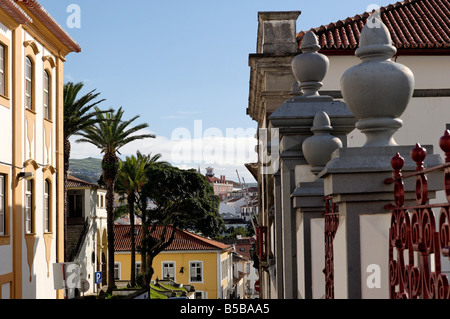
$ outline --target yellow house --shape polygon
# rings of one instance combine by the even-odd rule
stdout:
[[[63,297],[63,292],[54,290],[52,264],[64,261],[63,251],[64,243],[63,150],[63,65],[66,55],[72,52],[80,52],[80,48],[36,0],[0,0],[0,125],[2,132],[0,142],[0,299],[45,299]]]
[[[233,287],[232,258],[232,246],[200,236],[184,230],[176,229],[174,241],[165,250],[155,257],[153,262],[154,274],[152,279],[161,279],[169,277],[178,283],[195,286],[195,299],[227,299]],[[131,244],[130,225],[116,225],[114,226],[115,240],[115,267],[117,280],[130,280],[131,266],[131,257],[130,250]],[[140,245],[142,238],[141,225],[135,225],[136,247]],[[136,257],[136,274],[140,272],[141,256],[137,252]],[[154,233],[155,239],[160,235],[162,227],[158,227]],[[169,228],[168,233],[172,234],[173,228]]]

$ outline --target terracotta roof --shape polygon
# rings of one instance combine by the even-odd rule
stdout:
[[[24,6],[62,43],[71,51],[76,52],[81,52],[81,48],[70,36],[56,21],[43,7],[38,1],[34,0],[14,0],[15,3],[20,4]],[[12,1],[4,0],[0,1],[6,3]]]
[[[67,187],[70,188],[96,188],[96,189],[100,188],[98,185],[84,181],[80,179],[70,175],[68,175],[67,180]]]
[[[30,22],[32,22],[32,19],[25,13],[23,9],[18,6],[13,0],[0,0],[0,8],[1,8],[5,11],[19,24],[24,24]]]
[[[394,46],[398,49],[408,50],[415,49],[448,49],[450,46],[450,0],[407,0],[380,8],[381,18],[383,22],[389,29]],[[347,50],[351,51],[355,50],[358,46],[361,31],[365,24],[370,14],[366,12],[362,14],[312,29],[318,36],[322,50]],[[300,45],[303,37],[307,31],[303,31],[298,33],[297,37]]]
[[[224,250],[232,247],[217,241],[182,230],[177,228],[176,231],[174,240],[164,251],[171,251],[186,250],[190,251],[195,250]],[[115,251],[130,251],[131,244],[130,225],[114,225],[114,231],[115,239],[114,241]],[[135,238],[136,243],[136,247],[138,247],[142,240],[142,236],[141,225],[135,225],[135,230],[138,232]],[[156,230],[153,234],[153,238],[160,238],[162,233],[163,226],[156,226]],[[167,238],[171,234],[174,228],[169,225]]]

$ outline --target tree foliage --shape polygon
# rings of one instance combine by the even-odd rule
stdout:
[[[195,170],[184,170],[168,165],[161,165],[157,166],[149,166],[146,172],[147,182],[142,189],[145,197],[153,202],[154,206],[147,211],[151,226],[147,235],[143,240],[140,250],[147,254],[148,260],[146,279],[147,285],[153,274],[152,263],[153,258],[172,243],[175,235],[174,230],[178,228],[200,232],[205,236],[217,236],[224,228],[223,221],[219,214],[219,207],[220,201],[218,196],[214,195],[214,190],[204,177]],[[162,235],[158,237],[152,235],[157,226],[163,227]]]
[[[114,208],[113,206],[115,185],[119,171],[120,161],[117,154],[120,154],[119,150],[124,146],[133,141],[148,138],[154,138],[155,136],[151,134],[136,134],[141,130],[149,126],[145,123],[134,125],[133,122],[140,117],[136,116],[128,120],[123,119],[124,110],[120,108],[115,112],[110,112],[98,114],[96,118],[105,120],[86,128],[79,135],[83,136],[76,142],[84,142],[92,144],[98,148],[103,153],[102,166],[102,177],[107,189],[106,198],[107,224],[108,258],[108,291],[112,291],[115,287],[114,268]],[[99,111],[97,107],[94,108]]]

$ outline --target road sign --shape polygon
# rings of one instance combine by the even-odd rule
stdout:
[[[256,292],[260,292],[260,282],[258,279],[255,283],[254,287],[256,291]]]
[[[102,272],[95,272],[95,284],[101,284],[102,282]]]
[[[80,288],[80,266],[74,263],[53,263],[54,285],[54,290],[64,289],[68,288],[69,289]]]
[[[85,279],[81,279],[80,284],[81,285],[80,290],[83,294],[84,293],[88,291],[90,286],[89,282]]]

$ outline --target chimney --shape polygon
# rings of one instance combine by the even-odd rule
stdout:
[[[295,53],[299,50],[297,49],[296,26],[297,17],[302,13],[299,11],[288,11],[284,12],[258,12],[258,30],[257,53],[282,54],[291,53]]]

